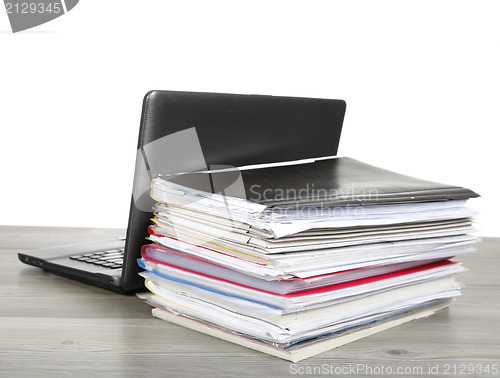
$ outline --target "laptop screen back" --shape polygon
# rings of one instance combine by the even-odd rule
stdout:
[[[249,95],[164,91],[151,91],[144,98],[137,154],[137,159],[127,235],[122,285],[127,290],[132,290],[142,285],[142,279],[137,273],[139,269],[136,260],[140,255],[141,246],[146,243],[147,228],[150,224],[152,201],[149,196],[149,184],[151,179],[159,174],[194,171],[216,166],[239,166],[280,162],[336,155],[346,106],[344,101],[337,100]]]

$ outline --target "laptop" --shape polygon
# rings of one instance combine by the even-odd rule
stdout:
[[[143,279],[138,274],[141,270],[137,262],[143,245],[148,243],[148,227],[151,223],[153,202],[149,194],[150,183],[153,178],[163,174],[190,172],[226,167],[236,167],[284,162],[333,156],[337,153],[346,105],[343,100],[213,93],[166,91],[153,90],[147,93],[143,101],[132,194],[127,231],[124,238],[95,240],[95,241],[24,251],[18,254],[20,261],[59,275],[122,293],[132,293],[144,289]]]

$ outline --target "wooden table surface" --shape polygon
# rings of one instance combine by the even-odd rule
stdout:
[[[121,295],[53,275],[18,262],[17,251],[122,234],[123,230],[1,226],[0,231],[0,252],[2,271],[0,278],[0,377],[25,376],[80,376],[84,377],[143,376],[273,377],[284,376],[414,376],[419,377],[500,376],[500,238],[485,238],[478,245],[478,252],[462,257],[470,271],[460,274],[459,280],[465,284],[462,295],[452,307],[427,318],[414,321],[341,347],[295,364],[153,318],[150,307],[137,297]]]

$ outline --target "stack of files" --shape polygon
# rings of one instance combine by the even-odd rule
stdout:
[[[454,275],[464,270],[462,263],[450,259],[473,250],[472,221],[473,212],[465,207],[466,200],[478,195],[468,189],[416,179],[385,170],[348,158],[334,158],[299,164],[241,170],[232,169],[159,176],[152,181],[151,195],[156,201],[153,223],[149,229],[151,244],[144,245],[139,263],[149,292],[140,296],[153,306],[153,316],[288,360],[297,361],[414,319],[427,316],[447,306],[461,291]]]

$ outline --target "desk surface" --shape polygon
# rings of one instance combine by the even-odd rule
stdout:
[[[0,376],[127,376],[150,375],[179,377],[194,376],[234,377],[238,376],[265,377],[300,375],[313,376],[314,371],[323,376],[344,371],[342,375],[361,376],[384,376],[391,372],[400,376],[491,376],[500,367],[500,239],[486,237],[478,246],[478,252],[462,258],[470,271],[461,274],[459,280],[465,284],[462,295],[452,307],[425,319],[417,320],[344,346],[295,364],[153,318],[150,307],[134,296],[125,296],[66,279],[20,263],[16,257],[19,250],[124,234],[121,230],[0,226],[0,248],[2,271],[0,278]]]

